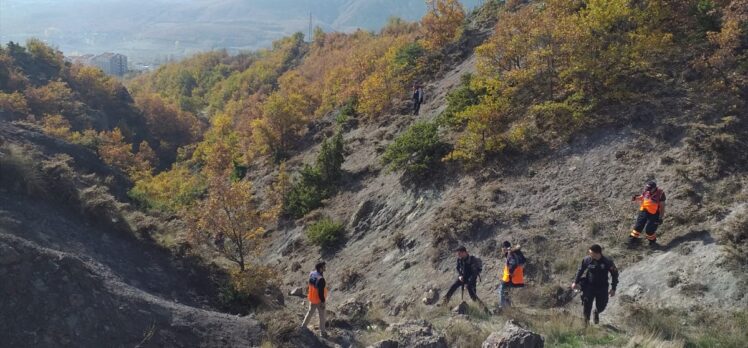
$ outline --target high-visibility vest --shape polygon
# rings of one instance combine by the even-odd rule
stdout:
[[[317,287],[317,281],[323,277],[318,271],[314,271],[310,273],[308,285],[308,300],[313,304],[317,304],[321,303],[321,301]],[[327,297],[328,291],[326,285],[324,289],[325,297]]]
[[[515,268],[514,272],[510,274],[509,264],[506,261],[503,269],[502,282],[506,283],[510,283],[516,286],[524,286],[524,265],[518,264]],[[517,256],[511,255],[509,257],[515,257]]]
[[[655,192],[645,191],[642,194],[642,201],[640,209],[642,211],[646,210],[649,214],[657,214],[663,194],[662,190],[658,188]]]

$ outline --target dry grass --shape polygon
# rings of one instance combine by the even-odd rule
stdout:
[[[748,208],[746,204],[742,204],[731,213],[726,219],[721,229],[719,236],[722,241],[731,261],[743,267],[748,266]]]
[[[358,281],[362,279],[363,277],[357,269],[353,267],[349,267],[344,269],[340,274],[340,290],[347,291],[355,288]]]
[[[392,339],[392,335],[385,331],[384,327],[378,327],[374,329],[368,329],[360,333],[357,338],[359,344],[364,347],[367,347],[375,343],[383,340]]]
[[[295,314],[286,310],[282,310],[280,311],[271,311],[263,312],[258,315],[258,320],[259,320],[266,325],[265,338],[266,343],[276,347],[284,347],[295,334],[302,320]]]
[[[639,334],[635,335],[629,339],[625,346],[627,348],[683,348],[686,344],[681,340],[667,341],[659,338],[657,334],[651,333],[647,334]]]
[[[491,333],[483,329],[471,321],[460,319],[455,320],[451,320],[447,323],[446,327],[441,330],[444,334],[449,347],[464,348],[480,347],[483,342]]]

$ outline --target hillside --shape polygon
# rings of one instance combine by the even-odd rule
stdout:
[[[127,1],[113,0],[101,1],[79,0],[49,1],[29,1],[13,0],[4,2],[0,11],[0,20],[3,24],[3,40],[24,42],[31,37],[37,37],[69,54],[99,53],[113,51],[129,56],[131,62],[150,64],[162,62],[168,57],[182,58],[196,53],[225,47],[233,52],[269,47],[272,41],[299,31],[307,33],[310,11],[314,18],[313,25],[328,31],[376,30],[384,25],[392,15],[411,20],[419,19],[426,11],[425,2],[420,0],[397,1],[391,0],[364,1],[358,0],[327,0],[323,2],[305,0],[257,1],[240,1],[236,0],[206,1],[202,0],[180,1],[163,0],[153,1]],[[464,1],[465,6],[473,7],[481,3],[476,0]]]
[[[4,122],[0,124],[0,172],[0,273],[4,278],[0,290],[5,299],[0,308],[5,314],[0,321],[2,344],[15,347],[104,346],[128,347],[143,346],[191,347],[196,344],[207,347],[258,345],[262,339],[262,329],[257,321],[249,317],[238,317],[218,312],[217,294],[219,290],[206,269],[188,258],[178,258],[146,239],[139,239],[131,222],[138,218],[114,197],[100,180],[107,177],[114,189],[126,186],[126,179],[101,162],[90,150],[48,137],[34,130],[19,128]],[[139,223],[141,236],[148,236],[148,221],[141,218]]]
[[[95,323],[109,309],[118,308],[141,319],[110,340],[122,345],[187,345],[191,338],[200,346],[356,347],[376,346],[477,347],[509,319],[540,334],[552,347],[741,347],[746,340],[748,267],[748,175],[748,79],[748,14],[745,0],[716,2],[542,1],[491,2],[468,14],[452,0],[445,0],[418,22],[393,21],[376,33],[318,32],[310,44],[297,35],[277,40],[270,49],[234,56],[221,52],[204,53],[126,82],[134,114],[146,119],[147,143],[160,150],[151,156],[132,134],[111,141],[110,129],[88,125],[59,129],[17,110],[0,123],[0,211],[1,242],[9,257],[0,258],[0,272],[13,275],[20,285],[0,288],[4,294],[66,294],[55,306],[78,304],[76,280],[101,290],[81,295],[104,309],[88,317],[47,324],[62,337],[91,337],[84,345],[98,345],[105,336]],[[592,243],[600,243],[621,271],[620,285],[598,325],[583,326],[579,296],[568,288],[582,257]],[[455,279],[453,250],[460,244],[485,262],[478,293],[492,310],[488,314],[471,301],[463,315],[433,304]],[[655,246],[627,244],[638,207],[630,199],[651,179],[667,192],[667,212]],[[299,327],[307,305],[303,296],[309,272],[320,259],[327,262],[329,338]],[[527,257],[525,288],[512,291],[513,308],[497,311],[501,242],[519,244]],[[33,91],[50,83],[2,84],[5,100],[35,100]],[[426,97],[418,115],[412,115],[412,85],[422,85]],[[4,60],[16,82],[27,75],[14,58]],[[89,130],[100,140],[83,147],[75,133]],[[33,313],[52,313],[41,307],[19,322],[19,328],[37,320]],[[29,338],[13,334],[6,339],[23,346]],[[33,264],[26,255],[51,262]],[[74,121],[76,112],[59,116]],[[45,345],[39,333],[32,342]],[[459,292],[450,305],[460,304]]]

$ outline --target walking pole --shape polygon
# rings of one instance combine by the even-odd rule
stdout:
[[[465,302],[464,301],[464,293],[465,285],[463,281],[461,291],[461,301]]]

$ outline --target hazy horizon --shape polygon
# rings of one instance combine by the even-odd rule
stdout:
[[[301,31],[306,35],[309,29],[309,15],[312,14],[312,25],[321,27],[326,31],[379,30],[392,15],[408,20],[418,20],[427,11],[424,0],[178,0],[0,0],[0,40],[4,43],[10,41],[23,42],[32,37],[38,38],[58,48],[67,55],[110,52],[126,54],[131,63],[153,64],[170,57],[179,58],[203,51],[226,49],[232,52],[269,47],[273,40]],[[469,9],[482,2],[482,0],[463,0],[463,4]]]

